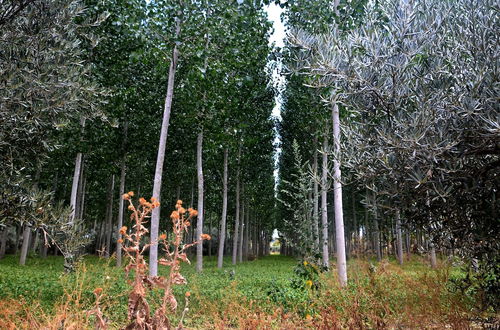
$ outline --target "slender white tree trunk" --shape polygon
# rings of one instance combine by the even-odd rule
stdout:
[[[198,189],[198,206],[197,231],[197,240],[201,242],[197,245],[196,268],[196,272],[201,272],[203,268],[203,243],[201,240],[201,236],[203,232],[204,204],[204,185],[203,168],[202,159],[203,137],[203,132],[201,129],[198,134],[197,141],[197,167]]]
[[[435,247],[433,243],[431,241],[429,245],[430,249],[430,256],[431,268],[436,269],[437,267],[437,261]]]
[[[382,253],[380,243],[380,232],[378,219],[377,202],[376,198],[376,194],[374,191],[373,196],[373,200],[374,210],[373,214],[374,228],[374,246],[377,258],[377,261],[381,262],[382,258]]]
[[[341,151],[340,144],[340,119],[338,105],[335,104],[332,110],[333,126],[334,159],[333,163],[334,167],[334,201],[335,223],[336,243],[337,265],[337,269],[341,286],[347,286],[347,275],[346,254],[345,247],[344,224],[343,215],[342,192],[341,174],[340,165],[340,155]]]
[[[313,227],[315,247],[315,254],[319,249],[320,244],[319,225],[319,204],[318,197],[319,199],[318,170],[318,160],[317,143],[317,139],[315,139],[314,144],[314,148],[313,171],[314,178],[313,187],[314,187],[313,196],[314,201],[313,204]]]
[[[80,175],[83,156],[81,152],[78,152],[76,156],[75,163],[74,172],[73,176],[72,187],[70,199],[70,205],[72,209],[70,221],[73,222],[76,214],[77,200],[78,191]]]
[[[322,163],[321,190],[321,208],[322,230],[322,259],[324,267],[329,268],[328,230],[327,202],[327,187],[328,165],[328,160],[327,156],[328,146],[328,139],[325,133],[323,144]]]
[[[120,229],[123,225],[124,205],[124,201],[122,196],[125,192],[126,165],[125,158],[125,154],[122,159],[121,168],[119,194],[118,224],[117,225],[117,236],[119,240],[117,241],[116,254],[116,263],[117,267],[121,267],[122,261],[122,244],[120,240],[122,237],[120,233],[119,234]]]
[[[429,245],[428,243],[430,255],[431,268],[435,269],[437,266],[436,253],[434,244],[431,239],[430,241],[429,239]],[[429,192],[427,192],[427,196],[426,203],[428,209],[428,213],[429,221],[432,222],[432,218],[430,210],[430,203]]]
[[[235,226],[233,239],[232,260],[232,264],[235,265],[237,261],[238,237],[239,239],[239,226],[240,204],[240,165],[241,145],[238,154],[238,167],[237,171],[236,192],[236,205]]]
[[[396,211],[396,231],[397,249],[398,259],[400,266],[401,264],[402,266],[404,257],[403,256],[403,248],[402,233],[401,224],[400,213],[399,209],[397,210]]]
[[[219,244],[218,248],[218,252],[217,267],[222,269],[223,264],[224,246],[226,234],[227,205],[228,181],[228,151],[227,147],[224,151],[224,158],[223,191],[223,202],[222,215],[220,227]]]
[[[153,190],[152,196],[161,202],[161,190],[163,170],[167,137],[173,97],[175,77],[179,53],[176,43],[173,49],[169,70],[169,73],[167,85],[167,90],[165,102],[160,137],[155,172]],[[151,221],[150,239],[151,243],[149,257],[149,272],[151,276],[157,276],[158,270],[158,239],[160,215],[160,206],[152,210]],[[176,40],[180,32],[180,19],[177,17],[176,30]]]
[[[21,250],[20,261],[20,265],[25,265],[29,246],[29,243],[31,235],[31,225],[27,223],[25,223],[23,233],[23,240]]]
[[[117,239],[118,237],[116,252],[116,263],[117,267],[120,267],[122,263],[122,244],[120,240],[122,237],[120,233],[120,230],[123,225],[124,207],[124,201],[122,196],[125,192],[126,167],[126,146],[128,134],[128,123],[129,122],[125,121],[124,126],[124,137],[122,141],[122,154],[123,152],[121,163],[120,184],[118,197],[119,199],[119,203],[117,227]]]
[[[72,224],[74,220],[76,214],[75,213],[77,205],[77,201],[78,189],[79,185],[83,155],[80,151],[76,154],[75,165],[73,176],[72,187],[70,199],[70,207],[72,208],[72,212],[70,216],[70,224]],[[81,126],[82,134],[85,126],[85,118],[82,117],[80,122]]]
[[[244,230],[245,210],[245,205],[244,201],[240,204],[242,204],[241,223],[239,242],[238,253],[238,261],[241,263],[243,260],[243,246]],[[244,197],[244,187],[242,184],[242,194]]]
[[[239,224],[240,202],[240,184],[239,171],[238,169],[236,188],[236,207],[235,224],[233,238],[232,259],[232,264],[235,265],[237,261],[237,250],[238,246],[239,230]]]
[[[248,259],[248,251],[249,245],[248,247],[249,241],[249,229],[250,223],[249,225],[250,213],[250,208],[247,201],[246,208],[246,217],[244,229],[245,233],[244,234],[243,256],[244,260],[247,261]]]

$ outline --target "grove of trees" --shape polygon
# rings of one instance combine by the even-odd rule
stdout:
[[[438,258],[458,261],[472,275],[466,279],[484,293],[486,303],[498,307],[500,230],[498,194],[500,183],[499,35],[499,3],[493,0],[333,0],[231,1],[217,0],[9,0],[0,2],[0,255],[17,252],[22,266],[30,253],[63,255],[68,273],[83,254],[114,255],[119,268],[124,262],[120,229],[131,224],[122,195],[128,191],[160,201],[148,220],[144,244],[149,244],[149,276],[157,276],[162,252],[157,245],[161,233],[172,233],[172,223],[167,219],[179,200],[198,211],[196,219],[188,230],[186,243],[200,241],[195,250],[196,272],[203,272],[203,256],[217,256],[217,268],[230,267],[224,256],[230,256],[233,265],[269,254],[273,234],[279,236],[281,254],[292,256],[319,266],[325,272],[335,267],[340,285],[346,287],[350,281],[349,259],[373,255],[378,261],[393,255],[401,265],[413,254],[424,255],[435,268]],[[273,29],[266,12],[269,5],[281,5],[287,30],[284,48],[277,48],[268,42]],[[281,121],[271,115],[277,98],[281,100]],[[278,67],[285,84],[273,84],[272,72]],[[213,239],[202,241],[202,234],[209,234]]]

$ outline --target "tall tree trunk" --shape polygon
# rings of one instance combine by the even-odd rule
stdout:
[[[70,207],[72,208],[72,212],[70,216],[70,224],[72,224],[74,220],[76,213],[78,189],[80,182],[80,177],[82,164],[83,154],[79,151],[76,156],[73,177],[71,193],[70,200]],[[85,119],[83,116],[81,119],[81,126],[82,134],[85,126]]]
[[[238,153],[238,162],[236,188],[236,208],[235,223],[233,241],[232,260],[232,264],[235,265],[237,261],[237,253],[239,233],[239,226],[240,204],[240,163],[241,149],[241,145],[240,145]]]
[[[162,121],[156,165],[152,197],[154,197],[161,203],[161,190],[163,170],[167,137],[173,97],[175,76],[179,53],[176,42],[173,47],[171,62],[170,62],[166,96]],[[150,241],[151,243],[149,257],[149,272],[151,276],[157,276],[158,272],[158,242],[160,214],[160,206],[152,210],[151,221]],[[180,33],[180,18],[177,16],[175,39],[177,39]]]
[[[327,156],[328,146],[328,139],[325,133],[323,144],[322,163],[321,190],[321,207],[322,229],[322,261],[324,267],[329,268],[329,259],[328,238],[328,234],[327,195],[327,187],[328,165],[328,160]]]
[[[122,235],[120,234],[120,230],[123,225],[124,207],[124,203],[123,194],[125,194],[126,165],[126,147],[128,135],[128,121],[125,121],[124,126],[124,136],[122,142],[122,155],[121,166],[120,181],[119,192],[118,196],[119,202],[117,228],[117,236],[118,238],[116,250],[116,266],[121,268],[122,260],[122,242],[121,244]]]
[[[402,233],[401,224],[400,213],[399,209],[397,210],[396,211],[396,233],[397,249],[397,253],[399,264],[402,265],[404,256],[403,255],[403,248]]]
[[[333,127],[334,159],[333,163],[334,167],[334,202],[335,222],[336,244],[337,268],[340,284],[343,287],[347,285],[347,271],[345,247],[344,224],[343,215],[342,192],[341,174],[340,165],[340,156],[341,152],[340,141],[340,119],[338,105],[336,104],[332,108]]]
[[[78,190],[80,175],[82,161],[83,155],[79,152],[76,157],[75,161],[75,165],[73,178],[71,194],[70,199],[70,205],[73,211],[72,210],[71,217],[71,222],[73,221],[76,214],[77,200]]]
[[[376,196],[374,192],[373,196],[374,210],[374,216],[373,214],[374,220],[374,246],[377,258],[377,261],[381,262],[382,258],[382,255],[380,243],[380,233],[378,217]]]
[[[239,239],[238,256],[238,260],[240,263],[243,262],[243,246],[244,230],[245,210],[245,203],[243,200],[242,204],[241,221],[240,235]],[[244,192],[244,186],[242,186],[242,195],[244,196],[243,190]]]
[[[248,261],[249,237],[250,217],[250,208],[247,201],[247,207],[245,224],[244,229],[244,236],[243,241],[244,239],[243,246],[243,259],[246,261]]]
[[[318,152],[317,137],[314,140],[314,146],[313,173],[314,177],[313,186],[314,187],[313,196],[314,201],[313,204],[313,227],[314,237],[315,251],[319,251],[320,244],[319,223],[319,205],[318,170]]]
[[[203,268],[203,243],[201,240],[201,236],[203,232],[204,200],[204,184],[203,169],[202,158],[203,136],[203,129],[198,133],[197,142],[197,167],[198,189],[198,207],[197,230],[197,239],[201,243],[197,244],[196,269],[197,272],[201,272]]]
[[[113,199],[114,187],[115,175],[113,174],[111,178],[110,186],[108,194],[108,206],[107,204],[108,210],[107,216],[106,237],[106,250],[105,254],[106,258],[110,258],[111,244],[111,240],[113,228],[112,226],[113,218]]]
[[[224,152],[223,187],[223,200],[222,215],[220,227],[219,244],[218,248],[218,252],[217,267],[222,269],[223,263],[224,247],[226,235],[226,230],[227,208],[228,181],[228,149],[225,147]]]

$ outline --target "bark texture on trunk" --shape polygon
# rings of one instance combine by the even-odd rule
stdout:
[[[120,230],[123,225],[124,207],[124,200],[122,197],[125,192],[126,166],[126,147],[128,135],[128,123],[127,120],[124,124],[124,137],[122,143],[122,154],[123,152],[121,163],[120,183],[118,195],[119,201],[117,228],[117,238],[118,238],[116,250],[116,263],[117,267],[121,267],[122,261],[122,244],[120,240],[122,239],[122,235],[120,234]]]
[[[20,265],[25,265],[26,261],[26,259],[29,247],[29,243],[31,235],[31,225],[27,223],[24,225],[23,236],[22,234],[23,240],[21,249],[20,262],[19,260]]]
[[[403,247],[402,234],[401,223],[400,214],[399,210],[396,210],[396,231],[397,255],[400,266],[401,265],[403,264],[404,255],[403,257]]]
[[[437,267],[437,260],[435,247],[433,243],[431,241],[429,245],[430,251],[430,257],[431,267],[432,269],[436,269]]]
[[[203,268],[203,243],[201,240],[201,236],[203,232],[204,204],[204,185],[203,168],[202,159],[203,137],[203,131],[199,131],[197,139],[197,167],[198,189],[198,212],[196,238],[201,243],[197,244],[196,255],[196,271],[201,272]]]
[[[70,218],[70,224],[72,224],[76,215],[77,201],[78,189],[80,182],[81,170],[83,155],[80,151],[76,154],[75,165],[73,176],[72,186],[70,200],[70,204],[72,211]],[[85,118],[82,117],[80,122],[81,126],[82,134],[85,126]]]
[[[341,151],[340,144],[340,119],[338,105],[336,104],[332,108],[333,126],[333,144],[334,158],[333,162],[334,168],[334,182],[333,186],[334,190],[334,201],[335,223],[336,244],[337,268],[340,284],[343,287],[347,285],[347,270],[345,246],[344,225],[343,215],[342,192],[341,174],[340,165],[340,155]]]
[[[76,156],[75,162],[75,166],[73,176],[72,187],[70,199],[70,205],[72,209],[71,218],[70,222],[73,222],[76,213],[78,189],[82,162],[83,154],[79,152]]]
[[[244,230],[245,210],[245,203],[243,200],[242,204],[241,221],[239,242],[238,253],[238,261],[241,263],[243,260],[243,246]],[[242,196],[243,194],[244,189],[242,187]]]
[[[322,230],[322,261],[324,267],[329,268],[329,260],[328,237],[328,231],[327,198],[327,187],[328,165],[327,151],[328,149],[328,140],[326,134],[323,142],[322,165],[321,188],[321,208]]]
[[[380,243],[380,232],[379,227],[378,216],[375,193],[373,194],[374,210],[373,220],[374,222],[374,247],[376,252],[377,260],[379,263],[382,259],[382,255]]]
[[[318,161],[317,142],[317,138],[314,141],[314,145],[315,151],[314,149],[313,170],[314,179],[313,186],[313,231],[314,235],[315,251],[319,251],[320,242],[319,225],[319,199],[318,201],[319,196],[318,173]]]
[[[217,267],[222,269],[223,263],[224,247],[226,235],[226,230],[227,208],[228,181],[228,150],[227,147],[224,151],[223,187],[223,200],[222,215],[220,227],[219,242],[218,250]]]
[[[239,234],[239,227],[240,205],[240,162],[241,150],[241,146],[239,147],[238,156],[238,161],[236,188],[236,207],[235,224],[233,238],[232,260],[232,264],[235,265],[237,261],[237,254]]]
[[[249,225],[250,213],[250,208],[247,201],[246,221],[245,219],[244,233],[243,258],[246,261],[248,261],[249,238],[249,229],[250,223]]]
[[[173,97],[175,77],[179,53],[178,51],[177,44],[175,44],[172,52],[172,56],[169,68],[169,73],[167,85],[167,90],[162,121],[157,158],[155,172],[152,197],[155,197],[161,204],[161,188],[166,144],[168,133],[169,122]],[[149,272],[151,276],[157,276],[158,270],[158,245],[157,243],[159,230],[160,212],[160,206],[152,210],[151,221],[150,239],[151,243],[149,257]],[[180,18],[177,19],[175,36],[177,40],[180,32]]]
[[[122,260],[122,242],[121,244],[122,235],[120,234],[120,230],[123,225],[124,207],[124,201],[122,197],[125,192],[126,167],[125,156],[123,156],[121,164],[120,183],[118,195],[119,203],[117,221],[117,237],[118,239],[116,249],[116,266],[121,268]]]

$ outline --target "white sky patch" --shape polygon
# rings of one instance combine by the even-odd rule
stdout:
[[[269,43],[273,45],[275,49],[284,47],[285,30],[285,26],[281,18],[281,14],[284,12],[282,8],[274,3],[272,3],[266,7],[268,18],[273,24],[273,32],[270,36]],[[281,92],[285,87],[285,78],[280,74],[283,63],[279,62],[270,62],[268,66],[274,66],[271,76],[273,85],[278,88],[278,93],[275,97],[275,104],[272,113],[273,118],[281,122],[282,97]],[[277,147],[274,157],[275,165],[274,176],[276,185],[277,183],[279,173],[278,164],[279,156],[281,152],[281,148]],[[277,146],[281,140],[277,131],[274,142]]]
[[[280,48],[284,47],[285,29],[285,25],[281,19],[281,14],[283,13],[283,9],[274,3],[272,3],[266,7],[268,18],[273,24],[273,32],[270,36],[269,41],[275,48]],[[279,60],[278,62],[270,62],[268,66],[274,66],[271,77],[273,85],[278,87],[278,92],[275,98],[275,104],[272,113],[272,117],[278,121],[282,120],[281,114],[282,104],[282,92],[286,86],[286,79],[281,74],[282,64]],[[279,172],[278,163],[281,152],[281,148],[277,146],[274,156],[275,168],[274,172],[275,184],[275,194],[277,194],[277,187]],[[278,133],[276,126],[275,128],[276,136],[274,141],[275,145],[279,145],[281,138]],[[273,230],[272,238],[275,239],[279,237],[277,229]]]

